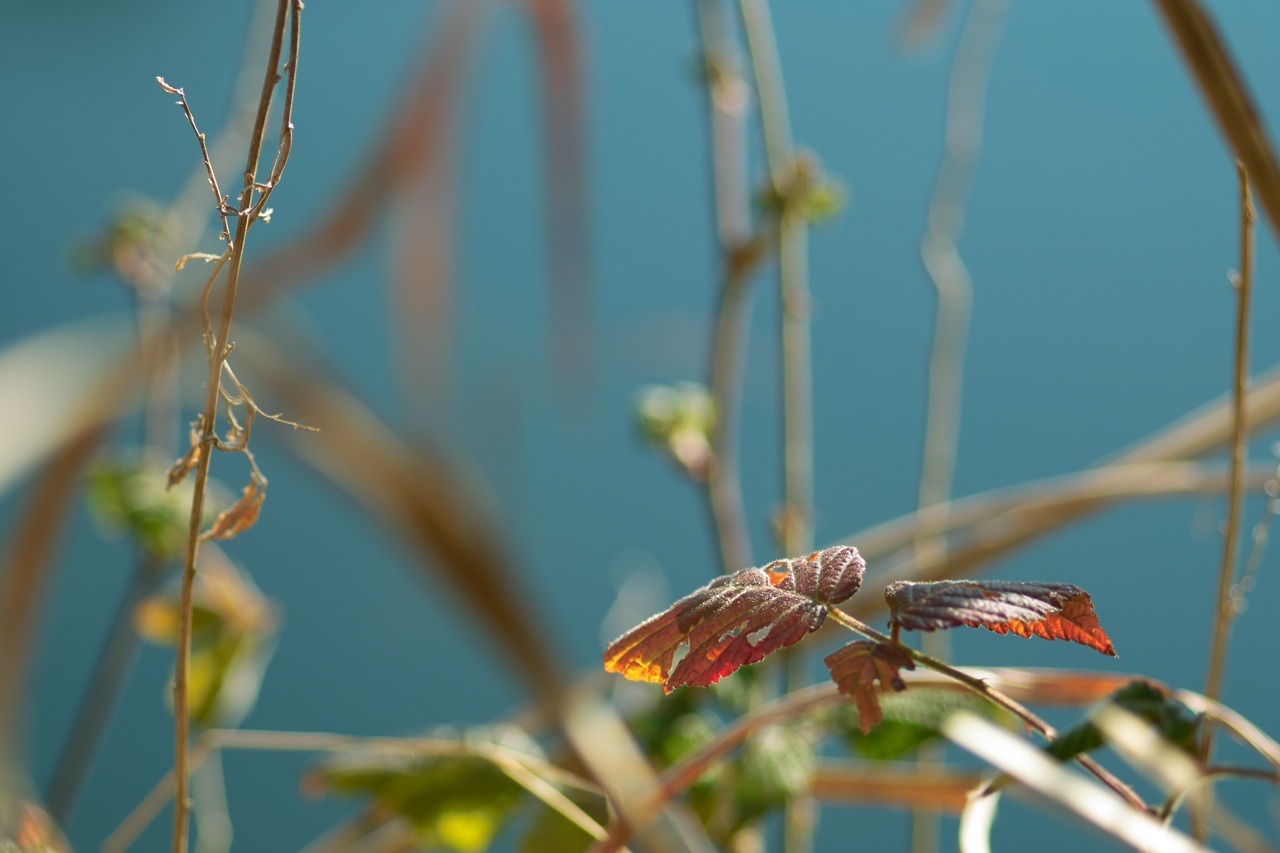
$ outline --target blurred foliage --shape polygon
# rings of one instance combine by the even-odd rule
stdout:
[[[366,751],[334,754],[308,772],[303,782],[310,793],[366,798],[410,823],[414,830],[414,842],[420,850],[441,848],[467,853],[485,850],[515,810],[525,790],[488,758],[462,751],[457,754],[435,755]],[[541,757],[541,749],[526,733],[514,726],[475,727],[459,733],[441,732],[435,737],[456,740],[461,748],[468,744],[488,744]],[[561,831],[545,827],[544,833]]]
[[[205,727],[236,725],[255,704],[274,646],[279,622],[277,605],[263,595],[248,577],[216,549],[208,545],[201,550],[201,562],[193,589],[191,665],[189,675],[190,715],[192,722]],[[180,604],[176,590],[167,590],[142,600],[133,613],[135,629],[145,639],[157,645],[177,646]]]
[[[521,853],[580,853],[590,847],[595,840],[573,822],[545,804],[539,804],[526,831],[521,838],[518,848]],[[578,793],[571,797],[574,803],[601,825],[607,824],[609,815],[605,797]]]
[[[939,727],[947,717],[958,711],[968,711],[1011,726],[1017,724],[1013,717],[971,693],[961,691],[915,686],[903,692],[883,695],[880,700],[883,720],[867,733],[863,734],[857,709],[853,704],[842,704],[825,711],[822,716],[824,724],[857,756],[875,761],[892,761],[912,758],[921,746],[943,738]]]
[[[639,391],[636,408],[641,432],[652,444],[662,449],[696,481],[705,480],[711,461],[710,435],[716,419],[715,408],[707,388],[699,383],[685,382],[670,386],[653,385]]]
[[[161,246],[168,236],[169,225],[166,211],[148,198],[134,197],[122,205],[108,221],[100,234],[77,245],[72,249],[71,260],[74,269],[83,274],[111,273],[129,285],[143,289],[162,288],[169,281],[169,272],[157,257]]]
[[[167,489],[165,468],[149,463],[140,453],[117,453],[99,461],[87,474],[86,499],[92,516],[102,529],[129,536],[145,554],[162,561],[176,560],[182,556],[186,543],[193,487],[187,482]],[[206,518],[213,517],[224,490],[212,483],[205,511]]]

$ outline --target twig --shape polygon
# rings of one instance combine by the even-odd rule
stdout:
[[[881,643],[890,643],[902,649],[917,663],[954,680],[993,704],[1013,714],[1050,741],[1057,739],[1057,731],[1045,721],[1024,706],[978,677],[904,645],[897,643],[890,637],[876,630],[836,608],[832,608],[829,613],[832,619],[857,633]],[[1132,789],[1087,755],[1076,756],[1076,761],[1134,808],[1142,811],[1146,811],[1146,804],[1134,793]]]
[[[198,127],[185,95],[183,88],[170,86],[162,77],[156,76],[156,81],[165,92],[179,97],[178,104],[182,109],[197,139],[210,188],[215,195],[215,206],[222,224],[221,238],[229,241],[231,232],[228,222],[228,216],[234,212],[229,206],[219,186],[211,160],[205,137]]]
[[[1245,401],[1247,396],[1249,316],[1253,259],[1253,223],[1255,218],[1250,194],[1248,176],[1242,163],[1237,163],[1240,200],[1240,270],[1232,281],[1236,296],[1235,339],[1231,395],[1233,419],[1229,458],[1230,483],[1228,489],[1227,515],[1219,573],[1205,693],[1211,699],[1220,699],[1229,627],[1234,615],[1234,603],[1231,597],[1231,588],[1236,569],[1236,555],[1243,498],[1242,472],[1246,463],[1247,446],[1245,412]],[[1202,758],[1208,759],[1212,743],[1212,727],[1206,727],[1201,746]]]
[[[179,631],[174,686],[175,746],[174,773],[176,787],[172,846],[173,853],[184,853],[187,847],[189,810],[188,791],[189,780],[188,753],[189,742],[188,689],[192,626],[192,600],[201,525],[212,450],[216,441],[216,416],[224,362],[229,352],[228,346],[246,237],[283,169],[288,156],[292,131],[291,111],[299,44],[300,0],[279,0],[267,64],[246,160],[234,238],[228,237],[228,273],[217,334],[210,354],[205,404],[200,422],[202,451],[197,462],[179,602]],[[260,204],[254,205],[254,192],[260,190],[256,178],[272,96],[279,78],[278,73],[286,23],[286,14],[292,7],[292,29],[281,137],[270,185],[261,189]],[[209,172],[214,172],[201,136],[201,151]]]
[[[1231,393],[1232,424],[1229,448],[1229,469],[1230,481],[1227,496],[1227,516],[1223,531],[1223,544],[1219,570],[1204,694],[1213,699],[1220,699],[1230,624],[1234,616],[1235,602],[1231,596],[1232,584],[1236,574],[1236,555],[1243,498],[1240,473],[1245,463],[1247,454],[1245,407],[1247,395],[1248,326],[1251,289],[1253,242],[1252,227],[1254,215],[1249,188],[1249,179],[1243,163],[1237,161],[1240,208],[1239,241],[1240,271],[1231,279],[1236,296],[1236,308]],[[1206,788],[1192,804],[1190,811],[1190,827],[1192,835],[1199,840],[1204,838],[1206,829],[1204,815],[1212,810],[1213,790]],[[1206,723],[1199,746],[1202,761],[1207,762],[1212,754],[1213,726]]]
[[[714,526],[722,570],[727,573],[753,564],[740,484],[737,433],[749,306],[747,286],[762,253],[750,234],[750,218],[747,198],[745,121],[750,91],[737,71],[723,0],[696,0],[695,9],[703,53],[714,215],[718,239],[721,275],[708,381],[715,416],[709,438],[712,458],[706,481],[706,492]]]

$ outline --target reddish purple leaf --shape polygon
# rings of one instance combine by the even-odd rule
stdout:
[[[923,583],[900,581],[889,584],[885,591],[892,625],[912,630],[930,631],[961,626],[982,627],[1000,634],[1012,633],[1024,637],[1038,636],[1047,639],[1065,639],[1088,646],[1106,655],[1115,656],[1114,646],[1100,626],[1089,596],[1084,590],[1071,584],[1000,581],[947,581]]]
[[[878,697],[879,693],[905,690],[906,686],[900,676],[900,669],[914,669],[915,665],[905,649],[895,643],[879,643],[860,641],[851,643],[824,658],[824,663],[828,668],[840,692],[853,698],[858,709],[860,727],[864,735],[883,719]]]
[[[855,547],[837,546],[800,558],[779,560],[762,567],[720,577],[685,597],[610,644],[604,655],[605,670],[619,673],[628,679],[663,684],[666,692],[685,685],[708,686],[742,666],[758,662],[775,650],[791,646],[823,625],[829,606],[846,600],[859,589],[866,565]],[[689,653],[676,665],[676,650],[687,644]]]

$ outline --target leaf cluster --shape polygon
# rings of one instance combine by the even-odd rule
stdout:
[[[759,662],[774,651],[792,646],[823,625],[833,607],[852,597],[859,589],[867,565],[855,547],[836,546],[801,557],[778,560],[762,567],[719,577],[610,643],[604,654],[604,668],[632,680],[661,683],[666,693],[684,685],[709,686],[745,665]],[[884,591],[895,636],[851,643],[824,658],[833,680],[858,705],[863,733],[882,720],[879,695],[907,689],[900,670],[913,669],[919,656],[896,640],[898,629],[936,630],[962,626],[982,627],[995,632],[1073,641],[1114,657],[1114,648],[1099,624],[1088,593],[1070,584],[993,581],[946,581],[929,583],[897,582]]]

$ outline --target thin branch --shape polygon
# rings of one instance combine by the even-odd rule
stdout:
[[[205,497],[213,448],[216,442],[216,419],[223,364],[229,352],[230,332],[247,234],[262,207],[254,205],[254,194],[258,187],[256,178],[273,91],[279,80],[279,68],[286,23],[286,14],[291,8],[293,29],[289,57],[289,86],[286,96],[281,143],[273,173],[282,172],[289,148],[285,141],[291,137],[292,88],[298,59],[300,0],[279,0],[273,33],[253,130],[250,136],[234,238],[229,238],[226,287],[223,296],[218,332],[210,354],[205,404],[200,422],[202,451],[197,462],[180,594],[178,643],[174,685],[175,746],[174,773],[176,784],[172,846],[173,853],[185,853],[188,841],[189,799],[189,756],[188,681],[191,647],[193,590]],[[210,172],[207,150],[201,137],[201,149]],[[274,184],[261,192],[265,199]]]
[[[1242,163],[1237,163],[1240,200],[1240,232],[1239,236],[1240,268],[1232,283],[1236,294],[1235,339],[1231,395],[1233,419],[1229,458],[1230,482],[1228,490],[1227,518],[1224,532],[1205,692],[1208,697],[1217,700],[1221,695],[1229,627],[1235,614],[1231,590],[1236,571],[1236,557],[1243,500],[1242,472],[1246,463],[1247,443],[1245,404],[1247,395],[1249,318],[1253,260],[1253,224],[1255,217],[1250,194],[1248,176]],[[1212,743],[1212,728],[1207,726],[1201,746],[1202,758],[1208,759]]]
[[[695,13],[703,52],[710,167],[721,276],[710,360],[708,385],[715,415],[709,437],[712,457],[706,480],[706,491],[723,572],[729,573],[753,564],[740,484],[737,433],[750,303],[746,286],[764,251],[757,241],[751,240],[746,169],[746,116],[751,92],[739,73],[724,0],[696,0]]]
[[[177,104],[181,107],[197,139],[210,188],[215,196],[215,206],[222,224],[222,239],[229,239],[231,233],[227,218],[233,211],[229,208],[227,201],[220,188],[212,164],[205,136],[199,129],[188,103],[183,88],[170,86],[162,77],[156,76],[156,81],[165,92],[179,97]]]

